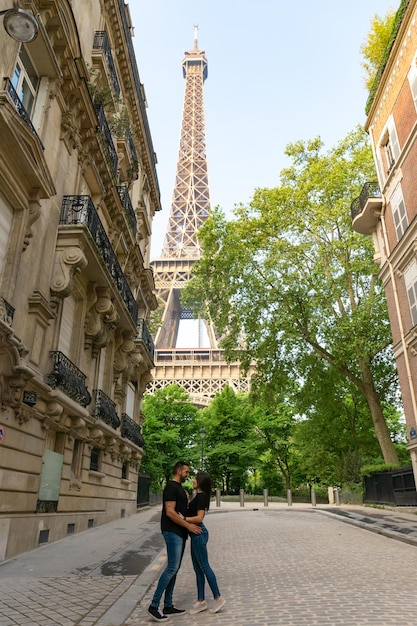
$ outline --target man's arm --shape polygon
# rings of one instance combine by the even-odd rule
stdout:
[[[175,509],[176,503],[175,501],[167,501],[164,503],[166,516],[177,524],[185,528],[190,532],[194,534],[201,534],[202,530],[200,526],[196,525],[197,524],[187,522]]]

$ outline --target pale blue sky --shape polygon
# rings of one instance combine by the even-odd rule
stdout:
[[[141,81],[144,85],[148,104],[148,115],[154,147],[158,160],[157,168],[161,192],[163,210],[156,215],[153,227],[152,258],[159,257],[169,216],[179,143],[185,82],[182,75],[183,52],[193,47],[193,24],[199,24],[198,42],[200,49],[204,49],[208,60],[208,75],[204,92],[209,180],[212,206],[220,205],[229,215],[235,204],[248,202],[257,187],[273,187],[278,184],[280,171],[288,165],[284,152],[287,143],[320,136],[329,149],[358,124],[364,124],[367,94],[364,85],[360,48],[369,30],[373,14],[384,16],[389,8],[398,9],[399,0],[299,0],[295,2],[275,0],[131,0],[129,6],[135,30],[134,42]]]

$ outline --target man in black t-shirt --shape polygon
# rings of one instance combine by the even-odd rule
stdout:
[[[178,571],[180,567],[185,547],[185,543],[189,532],[196,534],[200,534],[202,530],[200,526],[184,521],[187,513],[188,497],[181,484],[189,477],[189,463],[181,461],[175,464],[173,478],[168,481],[163,493],[163,504],[161,518],[161,528],[167,547],[167,565],[160,577],[148,611],[155,621],[168,621],[168,615],[183,614],[186,610],[178,609],[173,605],[172,597]],[[159,609],[160,600],[165,591],[163,612]]]

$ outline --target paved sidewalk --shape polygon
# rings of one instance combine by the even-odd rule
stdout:
[[[210,533],[209,555],[228,605],[216,616],[205,612],[196,616],[185,615],[171,618],[168,623],[188,626],[206,623],[245,626],[345,625],[406,626],[417,623],[417,598],[414,593],[415,563],[417,555],[417,516],[411,513],[411,509],[390,511],[353,506],[298,505],[251,503],[222,503],[219,510],[214,503],[205,521]],[[165,552],[159,530],[160,507],[140,511],[137,515],[110,523],[35,550],[0,565],[0,626],[134,626],[153,623],[146,611],[158,576],[165,564]],[[176,605],[190,608],[197,598],[188,545],[177,584],[175,599]],[[130,556],[133,563],[149,563],[140,575],[126,573],[124,560],[117,561],[118,553]],[[114,569],[106,572],[105,565],[111,556]],[[150,554],[158,555],[150,562]]]

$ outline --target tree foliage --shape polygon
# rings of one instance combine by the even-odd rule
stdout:
[[[196,441],[198,434],[198,410],[190,401],[187,392],[175,384],[173,384],[144,397],[142,410],[145,416],[145,420],[143,425],[144,451],[145,455],[142,461],[141,470],[151,476],[151,486],[158,491],[161,487],[172,475],[174,464],[180,460],[190,461],[196,458]]]
[[[244,488],[248,470],[254,466],[257,457],[256,452],[254,432],[254,418],[250,404],[245,394],[237,394],[227,384],[222,391],[216,395],[208,407],[201,410],[200,416],[201,422],[206,431],[205,444],[204,467],[211,475],[215,486],[220,488],[226,493],[238,493],[240,488]]]
[[[398,459],[382,410],[383,401],[392,399],[398,390],[394,362],[390,347],[391,337],[384,292],[377,278],[378,269],[373,260],[373,245],[371,239],[357,234],[352,229],[349,209],[351,201],[358,196],[364,183],[375,178],[373,161],[367,135],[359,127],[326,154],[320,139],[290,144],[285,151],[293,163],[281,173],[281,185],[273,189],[257,189],[250,204],[237,207],[234,221],[227,221],[222,210],[216,209],[199,233],[204,249],[203,257],[195,266],[195,276],[184,293],[187,303],[212,319],[222,338],[221,343],[230,358],[239,358],[246,368],[253,360],[257,365],[256,385],[279,390],[291,379],[301,385],[321,369],[315,366],[323,361],[352,385],[365,401],[385,462],[397,463]]]
[[[395,11],[390,9],[384,17],[375,14],[371,21],[371,27],[366,39],[362,45],[360,51],[363,57],[362,66],[365,71],[365,83],[368,90],[370,90],[374,81],[379,68],[383,60],[385,51],[389,42],[395,18]]]

